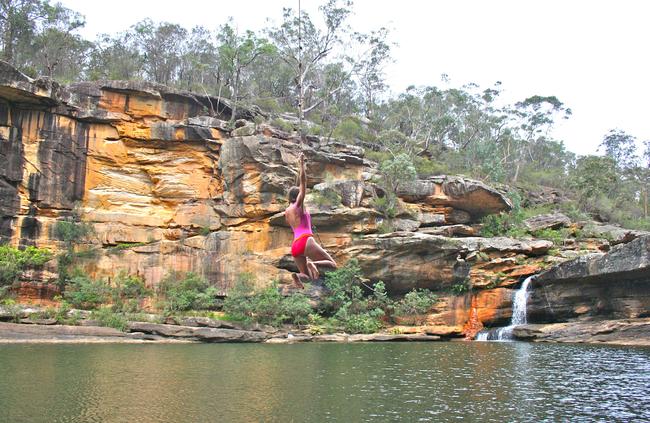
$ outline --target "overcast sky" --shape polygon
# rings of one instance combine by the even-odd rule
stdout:
[[[548,0],[450,0],[446,1],[404,0],[355,0],[351,22],[354,30],[365,31],[385,26],[391,29],[391,40],[398,44],[393,51],[394,63],[387,68],[387,78],[393,93],[398,93],[410,85],[441,85],[440,74],[448,74],[454,87],[473,81],[486,88],[498,81],[503,82],[504,96],[511,103],[533,95],[555,95],[573,110],[573,117],[558,124],[552,136],[565,141],[569,150],[582,154],[595,153],[598,145],[608,130],[618,128],[642,140],[650,139],[650,48],[650,3],[643,0],[590,1]],[[199,24],[213,30],[232,16],[240,30],[265,28],[268,19],[279,23],[284,6],[297,8],[298,0],[127,0],[96,1],[80,0],[59,0],[66,6],[85,15],[87,22],[82,34],[92,40],[96,34],[118,32],[147,17],[153,20],[177,23],[189,28]],[[302,7],[314,17],[322,0],[302,0]]]

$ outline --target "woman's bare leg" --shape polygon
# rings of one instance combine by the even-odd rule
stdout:
[[[313,237],[310,237],[306,244],[305,250],[305,254],[311,261],[314,265],[327,267],[335,269],[337,268],[337,265],[333,258],[315,241]]]
[[[306,280],[311,279],[311,275],[309,274],[309,270],[307,264],[307,258],[304,256],[293,256],[294,260],[298,268],[299,273],[292,273],[292,277],[295,285],[302,289],[304,286],[301,279]]]

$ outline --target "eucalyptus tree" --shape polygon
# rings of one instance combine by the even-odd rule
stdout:
[[[143,79],[144,56],[139,49],[134,31],[125,31],[114,35],[102,34],[98,36],[90,53],[86,73],[88,79],[95,80],[101,79],[118,80],[134,80]]]
[[[42,21],[38,32],[32,40],[34,51],[32,58],[33,66],[50,77],[55,77],[60,80],[74,80],[79,78],[84,69],[88,53],[92,47],[92,43],[82,38],[76,31],[85,25],[85,20],[83,16],[57,3],[54,7],[48,4],[42,5],[46,15]]]
[[[241,36],[231,22],[221,26],[218,32],[217,38],[220,43],[218,47],[219,59],[219,66],[223,83],[228,90],[233,103],[232,119],[236,119],[237,103],[241,100],[252,96],[250,92],[245,95],[241,94],[243,79],[247,76],[243,73],[248,70],[254,62],[264,55],[269,55],[275,53],[275,46],[269,42],[266,38],[258,37],[253,31],[247,30]]]
[[[330,57],[334,51],[342,51],[345,35],[349,33],[349,26],[346,22],[351,13],[352,2],[348,0],[329,0],[319,7],[325,25],[323,30],[314,24],[309,14],[304,12],[299,15],[293,8],[283,8],[283,20],[279,27],[270,28],[267,33],[278,49],[279,57],[294,71],[294,79],[293,83],[299,110],[299,119],[303,119],[305,114],[322,104],[321,98],[309,104],[304,104],[304,94],[305,90],[321,89],[317,84],[317,76],[325,59]]]
[[[648,200],[650,188],[650,140],[646,140],[643,144],[644,144],[644,151],[641,162],[642,188],[643,214],[645,219],[648,219]]]
[[[378,102],[378,96],[387,89],[384,71],[386,65],[390,62],[391,58],[390,54],[391,46],[388,40],[389,30],[383,27],[368,34],[355,33],[354,38],[359,52],[354,60],[352,68],[354,75],[358,82],[361,100],[366,118],[371,119],[374,117],[374,110]]]
[[[548,134],[554,125],[557,118],[568,119],[572,113],[571,109],[567,107],[555,96],[544,96],[534,95],[516,103],[514,109],[509,110],[516,122],[514,128],[520,141],[520,146],[514,150],[514,156],[513,160],[514,168],[514,173],[511,180],[516,183],[519,177],[521,168],[527,160],[531,153],[531,149],[534,141],[543,138],[548,138]]]
[[[206,93],[216,93],[215,88],[217,85],[217,77],[219,66],[219,56],[215,40],[212,32],[206,28],[201,26],[195,26],[188,34],[184,48],[182,50],[179,67],[177,86],[184,89]]]
[[[186,43],[187,30],[179,25],[166,22],[156,24],[148,18],[135,24],[131,29],[134,33],[136,44],[143,57],[143,70],[147,80],[171,86],[177,82],[181,65],[181,61]]]
[[[0,41],[2,44],[2,59],[17,66],[22,64],[19,58],[16,58],[17,51],[22,45],[29,44],[30,40],[37,32],[39,23],[48,16],[45,6],[49,3],[38,0],[0,0]]]
[[[624,170],[634,167],[637,163],[639,158],[636,153],[637,148],[636,143],[636,138],[619,129],[613,129],[606,134],[599,146],[599,150],[603,150],[606,155],[614,160],[620,170]]]

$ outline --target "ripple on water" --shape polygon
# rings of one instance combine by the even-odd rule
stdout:
[[[570,345],[479,343],[395,344],[225,345],[80,345],[0,346],[0,407],[9,422],[107,422],[282,421],[319,422],[326,421],[436,421],[477,420],[489,422],[518,421],[650,421],[650,349]]]

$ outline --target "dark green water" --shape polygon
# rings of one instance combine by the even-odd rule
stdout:
[[[390,344],[203,345],[0,345],[0,422],[264,422],[465,421],[505,422],[514,421],[650,421],[650,349],[515,343],[434,343]]]

